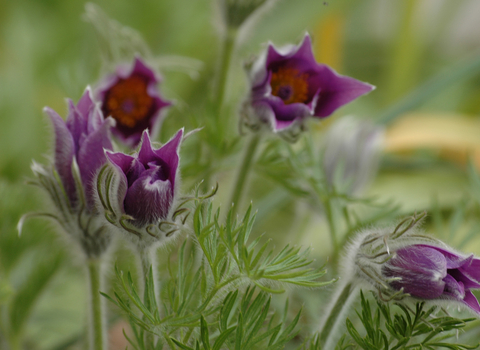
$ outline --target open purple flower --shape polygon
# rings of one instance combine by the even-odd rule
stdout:
[[[116,123],[110,118],[105,119],[98,105],[93,102],[90,89],[88,87],[76,106],[72,100],[68,99],[68,116],[65,122],[54,110],[47,107],[43,110],[51,119],[55,133],[55,153],[54,164],[71,205],[74,207],[78,204],[79,196],[85,196],[87,210],[94,211],[95,200],[94,179],[97,172],[107,161],[103,149],[112,149],[112,144],[110,138],[110,128]],[[78,163],[78,168],[84,193],[78,193],[79,189],[76,184],[72,168],[74,160]]]
[[[147,130],[143,132],[142,142],[139,152],[133,156],[120,153],[105,152],[109,161],[115,167],[119,182],[117,195],[118,207],[122,215],[128,215],[132,225],[139,229],[152,225],[158,224],[159,221],[168,219],[175,200],[179,160],[178,150],[183,136],[182,128],[173,138],[159,149],[153,149]]]
[[[300,124],[307,117],[312,116],[323,118],[332,114],[336,109],[373,90],[374,86],[359,81],[355,79],[337,74],[334,70],[326,65],[317,63],[313,55],[310,36],[306,34],[302,43],[297,47],[290,47],[283,51],[277,50],[272,44],[268,48],[265,59],[257,62],[257,66],[253,71],[253,77],[250,103],[254,113],[261,122],[269,125],[276,132],[283,131],[295,124]]]
[[[143,131],[149,129],[154,136],[157,132],[161,121],[161,111],[172,103],[161,98],[157,90],[160,78],[155,72],[145,64],[141,58],[136,57],[131,67],[121,66],[118,67],[115,74],[107,76],[100,84],[96,91],[96,96],[101,102],[102,110],[105,116],[112,116],[116,121],[116,128],[112,130],[116,136],[132,147],[137,145],[140,140]]]
[[[390,286],[396,290],[403,288],[403,292],[417,298],[429,300],[436,299],[454,300],[462,303],[478,314],[480,314],[480,305],[470,289],[480,289],[480,260],[472,255],[464,256],[449,250],[430,245],[418,244],[398,249],[393,257],[382,266],[382,274],[391,280]]]

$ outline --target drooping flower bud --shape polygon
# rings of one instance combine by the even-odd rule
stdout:
[[[377,172],[383,138],[383,128],[374,125],[369,121],[357,119],[351,116],[347,116],[340,119],[333,124],[328,131],[325,140],[325,149],[323,159],[323,165],[327,183],[332,187],[339,191],[350,195],[361,191],[372,179]]]
[[[440,299],[457,301],[462,303],[480,315],[480,305],[470,289],[480,289],[480,259],[458,253],[449,248],[441,248],[433,245],[417,244],[398,249],[392,258],[382,266],[382,275],[391,280],[390,285],[394,290],[402,290],[413,297],[429,300],[434,299]]]
[[[359,81],[350,77],[340,75],[327,65],[317,63],[313,54],[310,36],[306,34],[302,43],[298,46],[291,46],[281,49],[277,49],[270,44],[265,55],[254,64],[251,74],[251,90],[250,97],[243,110],[244,124],[254,129],[266,124],[273,132],[281,133],[294,139],[306,118],[311,116],[321,118],[327,117],[340,107],[373,90],[374,86]]]
[[[470,289],[480,289],[480,258],[475,258],[473,254],[468,256],[457,252],[440,241],[432,237],[425,235],[416,228],[417,224],[426,214],[405,219],[396,228],[372,229],[360,234],[350,248],[350,252],[346,259],[346,270],[353,274],[353,278],[363,284],[366,283],[378,293],[379,298],[385,301],[394,300],[399,301],[405,298],[412,298],[439,303],[455,303],[466,307],[480,316],[480,305]]]
[[[112,149],[112,144],[110,138],[110,128],[116,123],[110,118],[105,119],[98,105],[93,102],[90,89],[88,87],[76,106],[68,99],[68,116],[65,122],[54,110],[47,107],[43,110],[50,118],[54,128],[55,138],[55,153],[53,166],[43,166],[37,163],[33,164],[32,169],[38,179],[38,184],[47,191],[56,208],[56,214],[44,213],[43,215],[55,218],[70,237],[79,244],[87,257],[98,257],[106,251],[111,240],[110,234],[99,216],[100,211],[96,208],[95,177],[99,170],[107,161],[103,149]],[[23,218],[19,223],[19,232],[23,222]]]
[[[101,103],[101,107],[105,116],[110,116],[116,120],[116,126],[113,130],[114,135],[120,138],[123,142],[132,147],[137,146],[144,130],[149,129],[153,138],[158,132],[161,121],[161,112],[167,107],[171,105],[171,102],[164,100],[160,95],[158,91],[158,85],[161,79],[157,73],[146,65],[140,57],[136,57],[131,67],[125,66],[124,65],[117,67],[115,74],[107,76],[99,85],[96,90],[96,97]]]
[[[178,230],[174,215],[174,206],[177,198],[178,186],[179,147],[183,137],[183,128],[173,138],[159,149],[153,148],[147,131],[144,131],[139,152],[132,155],[121,153],[106,152],[110,166],[103,169],[99,175],[98,182],[99,197],[105,210],[105,216],[109,222],[117,226],[131,239],[143,249],[169,237]]]

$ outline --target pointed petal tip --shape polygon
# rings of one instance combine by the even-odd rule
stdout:
[[[147,140],[148,140],[149,144],[150,142],[151,144],[150,139],[149,129],[148,128],[146,129],[142,132],[141,141],[142,145],[144,141]]]
[[[301,47],[307,44],[310,46],[311,46],[312,41],[311,36],[307,30],[304,35],[304,37],[301,44],[300,43],[300,47]]]

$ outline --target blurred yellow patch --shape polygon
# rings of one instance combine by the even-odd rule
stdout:
[[[404,152],[422,148],[425,149],[438,150],[441,155],[460,164],[464,164],[470,156],[476,165],[477,169],[480,169],[480,119],[464,115],[442,114],[416,113],[412,113],[399,118],[392,126],[387,129],[385,143],[385,150],[391,152]]]
[[[314,44],[314,54],[318,62],[328,65],[336,70],[340,71],[342,67],[342,63],[345,26],[345,18],[344,14],[336,12],[330,12],[319,22],[315,29],[314,36],[315,39]]]

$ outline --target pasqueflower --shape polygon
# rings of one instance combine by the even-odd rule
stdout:
[[[43,215],[55,219],[60,225],[65,233],[79,245],[88,258],[96,258],[102,255],[107,249],[111,241],[111,236],[101,217],[96,205],[96,193],[95,178],[99,170],[107,161],[103,149],[112,149],[112,144],[110,140],[110,128],[116,123],[110,118],[104,119],[100,107],[93,102],[90,89],[88,88],[76,105],[68,99],[68,116],[65,122],[54,110],[47,107],[44,110],[51,120],[54,128],[55,138],[55,150],[53,166],[44,166],[37,163],[33,164],[32,169],[38,179],[38,184],[47,191],[55,207],[55,213],[36,213],[28,214],[21,219],[18,226],[19,232],[26,217],[38,215]]]
[[[128,67],[123,65],[118,67],[115,74],[107,76],[99,85],[96,91],[96,96],[101,103],[101,107],[104,115],[113,117],[116,121],[116,126],[113,130],[114,134],[127,144],[131,146],[136,146],[140,140],[143,131],[148,129],[154,137],[158,131],[161,120],[161,112],[172,103],[163,99],[158,92],[158,85],[160,81],[159,75],[152,69],[147,66],[140,57],[136,57],[131,67]]]
[[[158,149],[153,149],[147,130],[143,134],[140,149],[137,154],[131,155],[121,153],[105,152],[113,171],[113,180],[105,184],[105,191],[100,186],[100,196],[105,208],[107,220],[123,229],[129,237],[136,236],[142,244],[148,245],[160,240],[164,237],[160,232],[168,234],[165,229],[165,223],[169,230],[174,228],[175,224],[171,222],[167,224],[171,216],[178,189],[179,146],[183,136],[182,128],[171,140]],[[108,179],[108,175],[102,176]]]
[[[351,245],[345,261],[345,274],[362,284],[366,282],[378,293],[380,299],[386,301],[393,300],[400,301],[406,298],[412,298],[429,301],[436,304],[453,303],[466,306],[480,316],[480,306],[471,289],[480,289],[480,259],[470,255],[465,255],[457,252],[450,248],[442,242],[421,232],[417,225],[427,213],[402,220],[395,228],[372,228],[360,233]]]
[[[265,57],[257,61],[252,70],[252,83],[250,101],[251,111],[263,124],[268,124],[274,132],[286,131],[296,125],[300,125],[309,116],[324,118],[332,114],[336,109],[373,90],[374,86],[359,81],[350,77],[340,75],[327,65],[317,63],[313,54],[310,36],[306,34],[302,43],[298,47],[292,46],[280,50],[269,44]]]
[[[448,249],[425,244],[417,244],[398,249],[393,257],[382,266],[382,274],[389,279],[391,279],[390,286],[396,290],[403,289],[403,292],[417,298],[429,300],[435,299],[440,300],[450,300],[462,303],[480,315],[480,305],[470,289],[480,289],[480,260],[472,255],[465,256]]]
[[[78,205],[79,196],[85,196],[87,209],[93,212],[95,203],[94,194],[94,179],[96,172],[107,162],[104,153],[104,149],[112,149],[112,144],[110,138],[110,129],[115,123],[110,117],[105,120],[100,109],[93,101],[90,90],[88,87],[76,106],[72,100],[68,99],[68,116],[65,122],[53,109],[47,107],[43,110],[51,119],[55,133],[55,151],[54,164],[70,202],[73,207]],[[84,193],[80,193],[76,185],[72,168],[75,159],[78,166]]]

